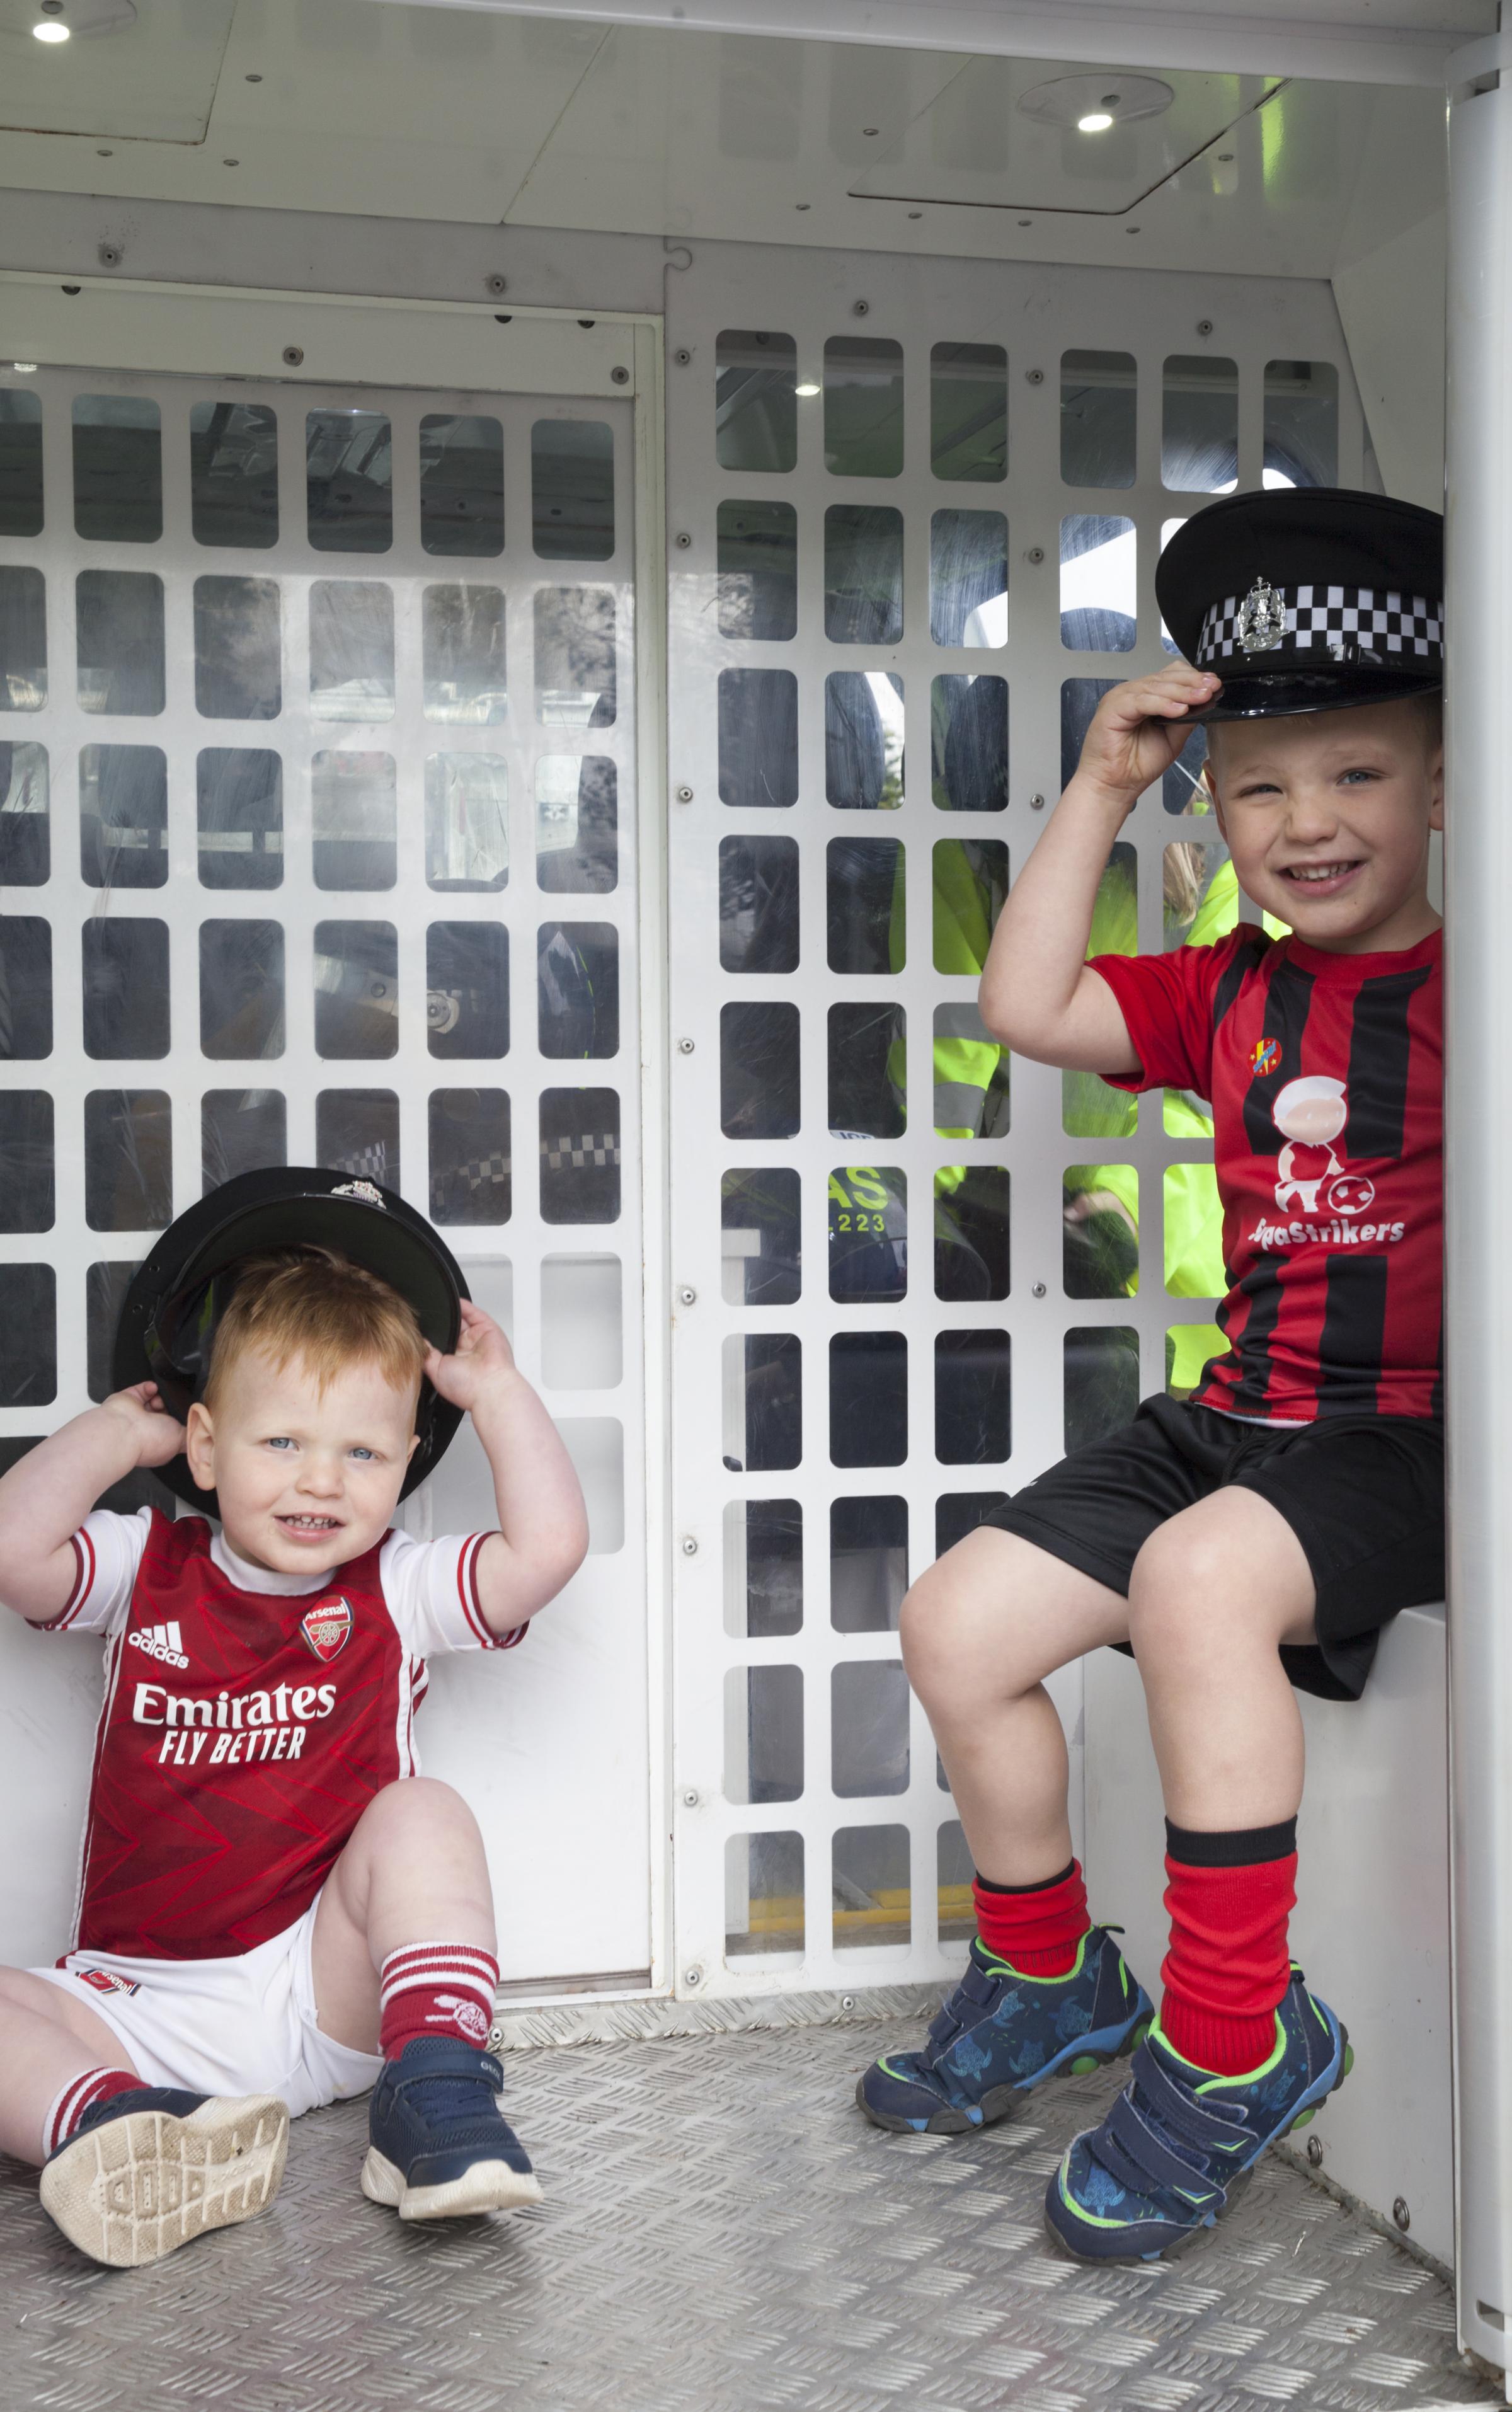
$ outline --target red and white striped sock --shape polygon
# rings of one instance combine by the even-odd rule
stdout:
[[[486,2048],[492,2014],[499,1963],[487,1951],[471,1945],[429,1941],[395,1949],[381,1962],[380,2049],[385,2059],[398,2059],[410,2040],[425,2037],[458,2037],[479,2049]]]
[[[43,2150],[49,2157],[74,2134],[85,2110],[127,2090],[147,2090],[144,2081],[131,2072],[101,2066],[94,2067],[73,2078],[63,2087],[48,2111],[43,2127]]]

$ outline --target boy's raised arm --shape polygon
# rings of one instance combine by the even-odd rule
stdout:
[[[991,1035],[1030,1060],[1096,1073],[1131,1073],[1140,1069],[1121,1009],[1109,988],[1085,962],[1098,887],[1119,830],[1142,791],[1175,761],[1190,733],[1185,715],[1211,700],[1221,684],[1216,677],[1174,664],[1146,678],[1125,683],[1102,699],[1085,739],[1079,763],[1044,833],[1015,882],[992,938],[979,990],[981,1014]]]
[[[161,1404],[154,1382],[146,1382],[117,1393],[70,1421],[29,1451],[0,1480],[0,1600],[29,1622],[45,1623],[61,1614],[74,1592],[79,1566],[70,1540],[103,1493],[139,1468],[165,1464],[183,1447],[184,1430]]]
[[[471,1302],[462,1302],[462,1329],[456,1352],[447,1358],[431,1348],[424,1372],[443,1397],[467,1411],[491,1464],[500,1526],[479,1551],[475,1576],[481,1612],[492,1631],[502,1634],[525,1622],[559,1592],[582,1562],[589,1542],[586,1511],[575,1469],[546,1407],[515,1364],[508,1341],[495,1322]]]

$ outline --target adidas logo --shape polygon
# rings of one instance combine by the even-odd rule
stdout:
[[[177,1620],[130,1632],[127,1638],[132,1644],[160,1662],[180,1669],[186,1669],[189,1662],[183,1650],[181,1629]]]

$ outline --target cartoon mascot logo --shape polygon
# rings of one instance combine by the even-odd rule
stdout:
[[[1289,1081],[1275,1097],[1271,1118],[1286,1142],[1280,1150],[1275,1197],[1278,1207],[1312,1214],[1322,1212],[1351,1217],[1365,1213],[1374,1199],[1374,1184],[1364,1177],[1349,1173],[1333,1148],[1349,1117],[1345,1083],[1327,1076],[1308,1076]]]

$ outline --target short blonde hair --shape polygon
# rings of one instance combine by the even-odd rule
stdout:
[[[278,1371],[296,1358],[307,1369],[322,1393],[340,1372],[357,1363],[373,1362],[394,1388],[418,1390],[427,1346],[411,1305],[379,1276],[331,1250],[311,1246],[254,1257],[245,1261],[215,1333],[203,1401],[212,1415],[240,1358],[251,1349],[262,1354]]]

